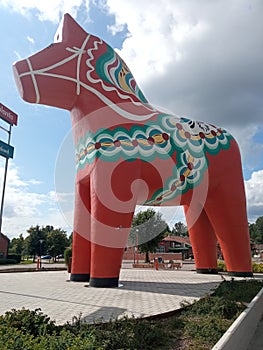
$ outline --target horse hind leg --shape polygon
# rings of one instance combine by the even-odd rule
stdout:
[[[195,261],[196,269],[196,273],[216,274],[218,272],[217,267],[217,242],[214,230],[208,217],[204,209],[201,210],[200,214],[196,218],[196,210],[187,206],[184,206],[189,235],[192,246]]]
[[[209,197],[206,206],[206,210],[215,230],[216,236],[222,251],[227,270],[229,274],[234,276],[249,277],[253,276],[251,261],[250,242],[246,209],[246,203],[244,191],[242,191],[242,179],[237,176],[233,176],[236,182],[235,185],[227,184],[227,181],[213,194],[214,198],[219,198],[220,202],[212,200],[214,199]]]

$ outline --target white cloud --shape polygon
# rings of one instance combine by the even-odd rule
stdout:
[[[109,13],[114,14],[116,18],[115,24],[109,27],[114,35],[117,30],[122,30],[125,24],[126,24],[130,34],[123,44],[120,54],[127,62],[136,78],[144,84],[158,74],[164,74],[169,68],[170,64],[174,65],[174,63],[181,60],[185,53],[184,47],[181,45],[190,41],[195,40],[204,35],[207,30],[207,23],[202,19],[198,19],[189,12],[185,11],[180,1],[176,3],[171,0],[155,0],[148,2],[137,0],[133,1],[127,0],[108,0],[107,3]]]
[[[9,238],[16,237],[22,232],[26,236],[26,231],[30,226],[41,225],[51,225],[65,229],[70,231],[71,229],[65,220],[58,206],[56,197],[53,190],[46,193],[42,193],[39,191],[41,182],[35,179],[24,180],[19,173],[19,169],[13,165],[8,168],[5,194],[3,222],[2,230]],[[0,167],[0,182],[3,183],[4,168]]]
[[[254,222],[259,216],[263,216],[263,169],[258,171],[253,172],[250,179],[246,181],[245,182],[246,193],[249,218],[250,222]]]
[[[254,141],[255,136],[258,131],[258,126],[255,124],[244,127],[240,127],[238,128],[234,126],[230,127],[229,130],[238,141],[241,152],[242,161],[243,165],[244,171],[250,173],[255,169],[260,169],[260,163],[263,167],[263,142],[258,141],[258,142]]]
[[[158,105],[162,105],[180,115],[184,114],[200,120],[215,121],[221,125],[242,124],[246,125],[254,121],[262,121],[262,104],[261,93],[263,86],[263,75],[261,58],[263,54],[262,38],[263,26],[261,15],[263,8],[263,3],[257,0],[229,1],[222,0],[210,2],[206,1],[156,0],[149,2],[137,0],[107,0],[108,12],[116,16],[116,22],[112,27],[115,31],[126,23],[130,35],[125,39],[120,54],[126,62],[151,102]]]
[[[57,23],[60,19],[62,14],[67,13],[71,13],[72,16],[75,17],[80,6],[84,4],[88,13],[90,0],[60,0],[54,1],[32,0],[0,0],[0,5],[10,7],[14,11],[19,13],[25,16],[29,16],[32,14],[32,10],[35,10],[37,12],[37,16],[41,21],[47,20]]]
[[[35,41],[32,37],[28,36],[27,35],[27,40],[32,44],[36,43],[35,42]]]

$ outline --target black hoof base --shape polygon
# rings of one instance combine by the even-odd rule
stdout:
[[[70,281],[77,282],[89,282],[90,278],[90,274],[71,274],[70,277]]]
[[[218,274],[218,269],[212,268],[197,268],[196,271],[197,273],[202,274]]]
[[[229,271],[228,274],[229,276],[240,277],[253,277],[253,273],[251,272],[237,272]]]
[[[115,278],[91,278],[89,284],[90,287],[105,288],[111,288],[118,287],[119,278],[117,277]]]

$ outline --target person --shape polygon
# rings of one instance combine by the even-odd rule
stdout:
[[[154,258],[154,262],[155,268],[157,271],[159,266],[157,265],[159,265],[158,262],[158,258]]]

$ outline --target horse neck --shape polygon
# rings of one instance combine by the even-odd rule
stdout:
[[[105,129],[113,128],[116,126],[125,125],[144,124],[151,116],[156,115],[157,111],[153,107],[145,105],[142,103],[133,104],[130,100],[126,101],[122,99],[107,103],[95,95],[87,92],[79,96],[74,107],[72,108],[71,113],[72,127],[79,129],[78,134],[88,131],[97,132],[97,130],[104,128]]]

